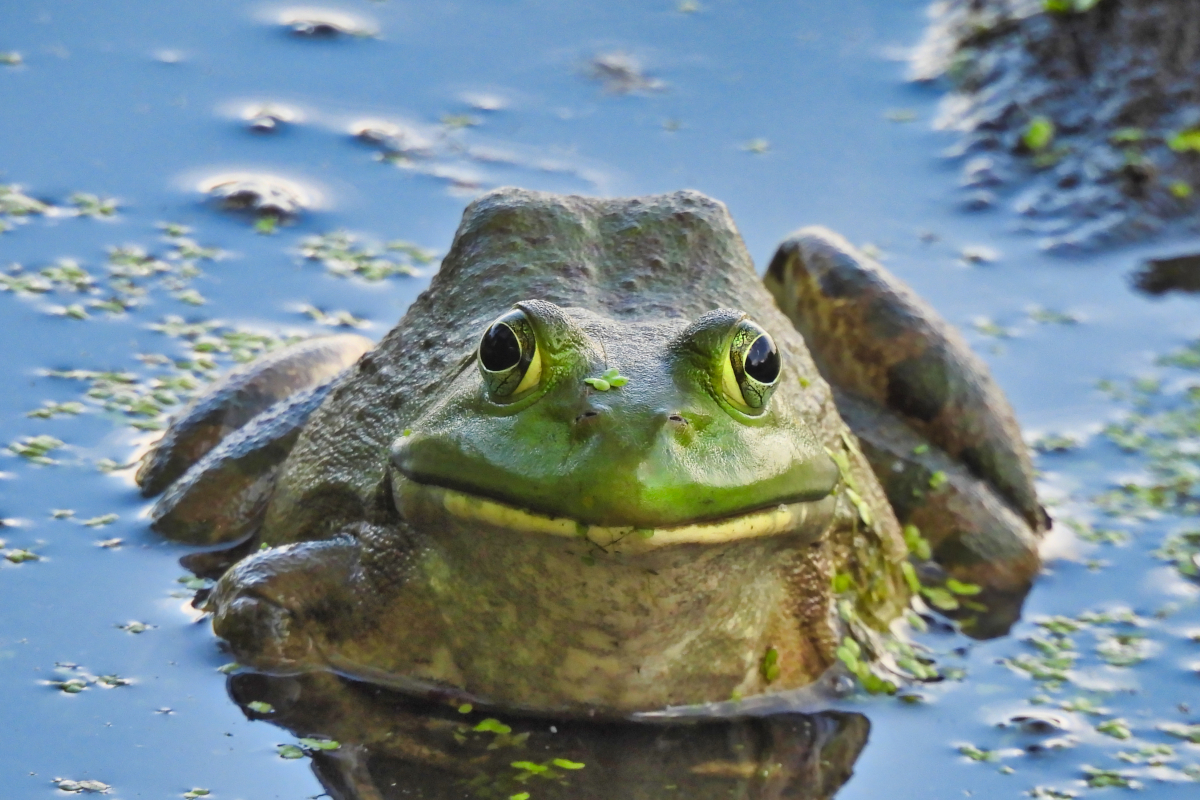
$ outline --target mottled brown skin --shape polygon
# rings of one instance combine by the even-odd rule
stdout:
[[[473,202],[440,271],[393,331],[344,375],[302,428],[279,474],[262,519],[228,535],[230,541],[253,537],[270,548],[245,558],[222,578],[210,601],[216,629],[245,664],[275,674],[326,668],[412,692],[436,693],[530,711],[611,716],[803,687],[823,676],[843,635],[853,635],[874,656],[878,637],[910,602],[900,566],[908,554],[899,525],[868,459],[875,450],[855,437],[839,414],[828,366],[824,377],[786,312],[802,325],[795,286],[804,261],[782,252],[768,279],[776,300],[766,291],[724,206],[692,191],[635,199],[601,200],[504,189]],[[635,426],[673,410],[688,425],[647,428],[686,453],[708,427],[736,453],[758,435],[839,463],[842,479],[824,503],[823,528],[704,544],[668,544],[631,537],[604,547],[577,537],[552,537],[453,519],[400,469],[420,439],[454,427],[446,406],[472,396],[477,342],[489,323],[518,302],[542,302],[582,343],[577,379],[615,364],[630,379],[627,387],[599,398],[578,379],[557,389],[554,402],[577,402]],[[671,350],[697,320],[719,308],[743,311],[773,337],[786,367],[759,427],[732,426],[701,393],[663,378]],[[993,496],[970,502],[984,482],[939,450],[954,471],[941,507],[966,507],[971,532],[941,530],[937,514],[927,514],[931,540],[984,538],[1021,515]],[[822,363],[875,358],[870,324],[860,330],[812,328]],[[1015,428],[1001,425],[998,445],[987,428],[958,431],[951,423],[945,447],[959,456],[982,441],[1002,453],[1023,453]],[[922,306],[912,306],[913,335],[902,335],[906,354],[944,346],[946,326]],[[592,525],[622,513],[621,481],[595,463],[598,485],[618,487],[600,497]],[[864,395],[873,424],[929,433],[871,401],[895,402],[895,394]],[[849,574],[851,617],[834,613],[833,574]],[[992,408],[978,414],[1011,421],[1011,413],[997,389],[971,395]],[[1007,549],[1025,580],[1037,563],[1029,529],[1025,548]],[[546,428],[546,452],[552,452],[555,426],[593,425],[586,415],[565,414]],[[1033,498],[1032,486],[1002,470],[1018,500]],[[949,367],[976,369],[966,384],[987,373],[977,362],[958,358]],[[493,423],[465,418],[486,439]],[[840,318],[870,322],[860,311],[842,308]],[[916,390],[902,398],[900,413],[922,398]],[[761,667],[770,650],[777,656],[777,672]],[[870,363],[849,371],[871,375]]]

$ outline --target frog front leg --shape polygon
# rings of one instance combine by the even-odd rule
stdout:
[[[985,365],[974,355],[959,333],[896,277],[826,229],[806,227],[780,245],[764,280],[779,306],[805,338],[822,375],[833,386],[838,408],[860,442],[901,522],[917,524],[933,546],[935,559],[957,578],[981,584],[1020,601],[1038,570],[1037,540],[1049,522],[1037,500],[1032,465],[1013,412]],[[1013,613],[1005,613],[992,627],[1003,630]]]
[[[328,648],[330,630],[346,631],[362,622],[354,616],[357,604],[355,585],[362,549],[353,536],[340,536],[333,539],[298,543],[262,550],[243,559],[221,577],[208,600],[206,608],[212,612],[214,633],[226,640],[239,663],[273,674],[289,674],[322,667],[326,662],[324,653]]]
[[[221,577],[209,598],[206,609],[213,613],[213,631],[227,642],[238,661],[266,674],[289,674],[324,669],[385,684],[394,682],[390,676],[410,674],[440,679],[427,654],[435,651],[439,632],[430,628],[440,618],[435,609],[428,606],[411,577],[420,555],[402,526],[359,522],[330,539],[294,543],[261,550],[241,560]]]

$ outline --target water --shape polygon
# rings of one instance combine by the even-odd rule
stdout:
[[[1126,275],[1143,256],[1186,252],[1196,241],[1162,240],[1078,260],[1045,257],[1031,239],[1013,235],[1006,210],[969,214],[952,206],[956,167],[941,155],[954,139],[931,128],[940,92],[905,82],[902,59],[925,25],[922,0],[739,3],[705,0],[690,14],[670,2],[351,2],[322,4],[378,31],[377,37],[302,38],[279,26],[287,5],[129,1],[119,7],[85,2],[7,3],[0,51],[19,51],[23,64],[0,67],[0,180],[62,207],[76,190],[118,198],[115,218],[39,217],[0,235],[0,261],[36,270],[67,257],[103,278],[107,247],[133,243],[164,254],[159,221],[190,225],[194,240],[227,253],[184,287],[158,287],[126,316],[92,308],[86,321],[47,313],[90,298],[68,292],[0,297],[0,357],[10,389],[0,395],[5,442],[45,433],[66,442],[54,467],[10,457],[0,461],[0,540],[43,557],[20,565],[0,560],[0,670],[6,694],[0,715],[0,784],[5,798],[54,797],[53,778],[101,780],[119,797],[174,797],[201,786],[218,798],[308,798],[324,791],[304,759],[281,760],[276,745],[295,742],[292,732],[249,718],[228,696],[221,655],[208,627],[187,606],[177,548],[145,531],[144,505],[126,476],[100,473],[98,459],[124,462],[146,436],[97,411],[45,420],[25,416],[45,401],[78,401],[80,383],[43,376],[45,369],[147,370],[134,354],[182,354],[181,343],[147,327],[170,313],[280,333],[324,330],[297,309],[306,304],[363,318],[367,336],[380,337],[427,282],[422,276],[375,282],[334,277],[296,253],[301,238],[345,227],[373,243],[399,239],[444,252],[466,200],[483,188],[510,183],[546,190],[631,195],[693,187],[727,202],[759,264],[794,227],[818,222],[879,250],[887,264],[963,330],[992,367],[1031,436],[1054,431],[1089,440],[1081,451],[1040,458],[1046,496],[1067,501],[1060,514],[1097,517],[1085,499],[1138,471],[1139,463],[1093,435],[1120,410],[1095,384],[1154,372],[1154,356],[1198,335],[1194,299],[1148,300],[1129,291]],[[1156,652],[1140,666],[1116,670],[1095,659],[1090,632],[1074,634],[1107,715],[1068,714],[1077,747],[975,763],[955,749],[1024,747],[1031,739],[996,726],[1039,689],[995,660],[1031,650],[1017,640],[1037,630],[1024,621],[1011,637],[979,645],[931,635],[935,648],[966,647],[966,679],[925,691],[931,701],[914,707],[879,698],[845,706],[870,718],[870,739],[839,798],[1013,796],[1042,784],[1083,791],[1081,765],[1133,769],[1112,754],[1135,747],[1094,731],[1096,722],[1121,715],[1146,742],[1174,741],[1181,764],[1200,762],[1200,752],[1154,731],[1162,722],[1196,722],[1197,688],[1198,589],[1151,556],[1170,520],[1142,524],[1125,547],[1064,543],[1028,600],[1025,618],[1127,605],[1143,617]],[[204,202],[198,187],[214,175],[269,173],[294,181],[314,198],[314,209],[270,236]],[[430,151],[411,168],[378,161],[379,148],[350,137],[350,126],[367,118],[403,123]],[[622,94],[589,77],[592,58],[617,54],[641,62],[643,88]],[[297,119],[271,134],[252,133],[240,115],[263,103],[289,108]],[[133,685],[68,693],[42,683],[86,674],[125,676]],[[1195,785],[1141,775],[1158,798],[1192,796]],[[1027,314],[1031,305],[1077,314],[1079,325],[1037,324]],[[1000,252],[994,264],[968,266],[960,255],[974,245]],[[984,335],[973,326],[983,317],[1013,332],[1009,339]],[[188,287],[208,301],[197,307],[176,298]],[[116,627],[132,620],[155,626],[136,635]],[[114,512],[117,521],[91,528],[81,522]],[[888,121],[894,110],[912,111],[912,122]],[[1170,602],[1179,608],[1160,621],[1153,616]],[[52,519],[51,509],[72,509],[72,518]],[[1054,702],[1083,692],[1069,686]]]

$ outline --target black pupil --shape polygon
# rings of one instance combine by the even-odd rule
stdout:
[[[520,344],[516,336],[509,326],[503,323],[496,323],[486,331],[481,341],[479,349],[479,358],[484,368],[493,372],[503,371],[514,367],[520,362],[521,356]]]
[[[760,335],[751,345],[746,354],[744,361],[744,370],[747,375],[762,383],[767,384],[773,383],[778,377],[781,363],[780,356],[772,339],[766,335]]]

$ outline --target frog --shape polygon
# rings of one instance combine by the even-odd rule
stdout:
[[[960,587],[983,637],[1007,630],[1039,569],[1038,544],[1050,521],[1038,502],[1032,463],[1011,406],[985,366],[957,331],[898,278],[827,228],[804,227],[783,241],[761,279],[726,206],[694,190],[634,198],[590,198],[502,187],[472,201],[430,285],[378,344],[355,334],[307,339],[240,368],[198,398],[143,457],[136,481],[154,503],[151,526],[168,539],[197,547],[193,562],[217,580],[204,602],[215,632],[243,666],[277,677],[322,671],[448,702],[563,717],[620,718],[807,691],[856,677],[885,687],[914,674],[895,658],[897,630],[923,606],[924,581]]]

